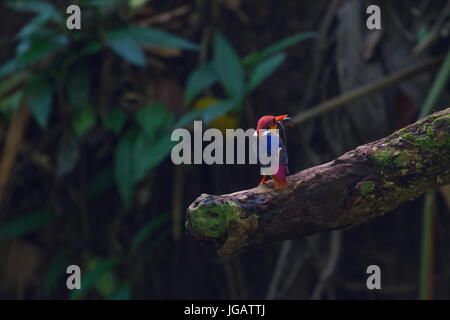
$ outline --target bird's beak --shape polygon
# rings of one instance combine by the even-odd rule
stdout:
[[[279,122],[288,116],[289,115],[279,115],[281,116],[276,116],[275,118],[276,122]]]
[[[286,115],[281,115],[276,117],[275,118],[277,123],[283,125],[295,126],[291,118]]]

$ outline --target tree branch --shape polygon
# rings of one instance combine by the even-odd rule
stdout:
[[[225,195],[211,195],[203,194],[192,203],[187,210],[186,230],[189,235],[202,242],[215,244],[218,248],[218,255],[231,255],[251,246],[309,235],[327,230],[347,229],[382,215],[425,193],[450,183],[450,107],[440,112],[435,113],[380,140],[363,145],[330,162],[301,171],[288,177],[289,187],[278,191],[274,190],[272,183],[247,190]]]

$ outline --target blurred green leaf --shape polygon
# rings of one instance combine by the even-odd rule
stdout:
[[[77,64],[70,73],[69,77],[67,81],[66,89],[69,102],[72,108],[79,108],[81,103],[85,102],[89,96],[91,85],[91,79],[86,65],[82,64]]]
[[[214,69],[211,63],[206,63],[193,71],[189,76],[186,84],[185,95],[185,103],[189,105],[197,96],[205,90],[213,85],[217,81],[217,77],[215,73],[214,74]]]
[[[124,2],[124,0],[107,0],[109,1],[101,0],[82,0],[81,2],[81,6],[96,7],[102,7],[115,6],[121,3],[122,2]]]
[[[429,29],[425,26],[421,26],[417,32],[417,36],[416,34],[417,39],[419,42],[425,39],[429,33],[428,30]]]
[[[7,97],[7,98],[0,100],[0,112],[4,114],[7,114],[12,111],[18,108],[21,99],[23,94],[23,90],[17,90],[17,91]]]
[[[249,54],[243,59],[243,65],[247,68],[252,69],[255,65],[263,60],[260,52],[253,52]]]
[[[50,83],[42,76],[36,73],[30,80],[27,84],[25,91],[25,93],[28,103],[33,115],[38,123],[42,127],[46,127],[50,113],[53,92]]]
[[[108,45],[114,52],[127,61],[141,67],[146,67],[146,58],[144,54],[137,41],[128,33],[126,29],[118,29],[120,30],[111,31],[106,34],[106,40]]]
[[[170,136],[166,136],[158,141],[153,143],[142,130],[138,135],[136,139],[135,143],[133,147],[133,164],[134,172],[133,172],[135,184],[141,181],[149,172],[152,169],[161,163],[167,156],[170,152],[175,143],[170,140]]]
[[[16,36],[16,38],[21,39],[27,38],[30,37],[40,31],[45,24],[51,20],[52,20],[52,16],[51,15],[47,13],[43,13],[34,18],[24,26],[21,30]]]
[[[23,94],[23,90],[17,90],[12,93],[9,92],[15,89],[15,87],[19,86],[27,77],[27,73],[23,72],[18,72],[18,73],[10,76],[0,81],[0,97],[4,96],[5,94],[10,93],[6,97],[0,100],[0,113],[7,114],[14,110],[18,107]]]
[[[130,7],[133,8],[139,7],[147,3],[150,0],[129,0],[129,2],[128,2]]]
[[[112,108],[108,110],[108,111],[103,118],[103,124],[104,128],[113,132],[116,134],[120,133],[125,123],[126,119],[126,114],[121,108],[117,107],[118,108]]]
[[[0,96],[2,96],[25,80],[28,74],[24,72],[20,72],[0,81]]]
[[[75,132],[78,137],[82,137],[85,133],[95,125],[97,117],[96,111],[95,110],[90,103],[87,102],[81,109],[73,111],[72,125]]]
[[[273,54],[284,50],[304,40],[317,37],[318,34],[315,32],[302,32],[297,34],[287,37],[276,43],[268,47],[261,52],[253,52],[249,54],[243,59],[243,63],[247,68],[252,69],[256,66],[255,65],[261,62],[266,58]]]
[[[70,130],[66,130],[60,139],[57,151],[56,168],[56,174],[60,177],[68,173],[73,170],[78,161],[79,157],[79,153],[78,142],[74,133]]]
[[[97,197],[107,191],[112,185],[114,181],[113,169],[111,165],[94,177],[88,188],[88,199],[93,199]]]
[[[131,285],[127,283],[119,287],[115,294],[112,297],[113,300],[130,300],[131,298]]]
[[[201,120],[203,117],[204,112],[205,114],[206,109],[197,109],[189,111],[181,116],[174,126],[174,128],[181,128],[185,126],[187,124],[195,120]]]
[[[423,118],[430,114],[435,106],[439,98],[446,89],[448,90],[449,85],[450,73],[450,49],[446,55],[445,59],[440,68],[437,75],[433,81],[432,85],[420,110],[419,119]]]
[[[0,65],[0,79],[5,77],[16,71],[20,70],[22,67],[19,60],[17,56],[16,56],[2,65],[1,67]]]
[[[239,102],[234,100],[218,100],[220,101],[214,103],[206,109],[204,111],[203,116],[203,120],[205,124],[209,124],[212,121],[226,113],[235,107],[239,104]]]
[[[165,134],[172,126],[174,119],[173,114],[167,111],[161,103],[156,103],[151,106],[142,108],[138,111],[136,115],[136,119],[142,129],[147,135],[151,142]]]
[[[6,238],[19,237],[33,232],[45,227],[54,221],[55,215],[48,211],[37,211],[24,215],[4,224],[4,225],[0,227],[0,238]]]
[[[296,34],[283,39],[280,41],[270,46],[263,50],[261,54],[261,58],[263,59],[275,53],[286,49],[298,43],[307,39],[315,38],[318,34],[315,32],[303,32]]]
[[[87,294],[90,290],[94,288],[99,280],[107,273],[113,269],[116,264],[120,261],[116,258],[113,258],[105,260],[100,259],[96,260],[93,268],[85,273],[85,275],[82,274],[81,289],[77,290],[73,290],[69,297],[72,300],[81,298]]]
[[[14,10],[21,12],[33,12],[38,14],[44,12],[55,12],[56,10],[54,6],[48,1],[38,0],[7,0],[4,5]]]
[[[66,272],[66,269],[69,264],[68,262],[69,252],[68,250],[64,250],[53,257],[47,270],[46,276],[44,284],[44,295],[49,296],[53,288],[55,287],[56,283],[62,279]]]
[[[151,235],[167,221],[170,216],[170,214],[168,213],[164,213],[159,215],[152,219],[140,229],[140,231],[136,234],[131,243],[131,253],[135,253],[141,243],[151,236]]]
[[[214,54],[213,65],[220,82],[228,96],[236,100],[242,99],[244,95],[244,73],[239,56],[236,53],[230,44],[218,31],[215,36],[214,47]]]
[[[139,131],[135,126],[134,128],[130,129],[123,135],[118,144],[116,148],[114,162],[114,177],[115,183],[124,202],[128,207],[131,203],[131,200],[133,195],[135,184],[134,172],[133,167],[133,156],[134,142],[136,138]]]
[[[88,55],[93,54],[99,52],[102,48],[102,44],[98,41],[94,40],[96,41],[91,41],[87,43],[81,51],[80,54],[83,55]]]
[[[165,31],[147,27],[130,26],[126,29],[128,34],[136,41],[141,44],[144,45],[156,47],[177,48],[187,50],[199,50],[199,46],[192,42],[176,35]]]
[[[34,37],[30,42],[28,49],[20,56],[18,58],[19,66],[23,66],[25,67],[33,64],[39,61],[43,58],[50,54],[56,53],[68,44],[69,41],[66,35],[60,34],[47,34],[44,36]]]
[[[108,271],[96,281],[95,287],[100,294],[106,299],[110,299],[117,290],[118,284],[117,278],[114,272],[112,271]]]
[[[248,92],[252,91],[257,87],[268,77],[280,66],[287,57],[285,53],[281,52],[268,58],[262,62],[257,65],[251,73],[248,86]]]

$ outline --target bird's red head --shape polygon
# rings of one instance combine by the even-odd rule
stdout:
[[[269,115],[267,115],[262,117],[258,120],[257,129],[257,134],[259,134],[259,131],[262,129],[267,129],[265,130],[273,129],[277,127],[277,123],[286,117],[287,117],[287,115],[275,116]]]

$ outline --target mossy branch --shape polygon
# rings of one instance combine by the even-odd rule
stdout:
[[[211,195],[203,194],[192,203],[187,210],[186,230],[189,235],[202,242],[216,244],[219,255],[230,255],[252,246],[282,240],[295,238],[333,229],[347,229],[382,215],[425,193],[450,183],[450,107],[393,133],[389,136],[380,140],[363,145],[330,162],[301,171],[288,177],[289,187],[278,191],[274,190],[272,184],[259,186],[255,188],[225,195]]]

